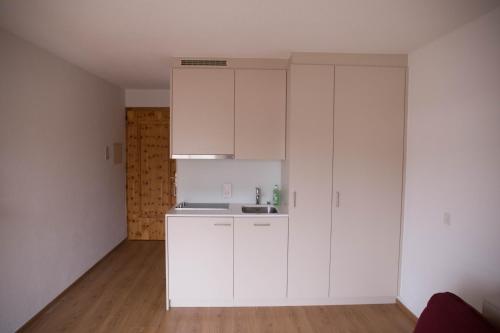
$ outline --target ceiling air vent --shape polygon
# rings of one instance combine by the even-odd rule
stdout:
[[[181,62],[181,66],[227,66],[227,61],[225,60],[209,60],[189,59],[182,59]]]

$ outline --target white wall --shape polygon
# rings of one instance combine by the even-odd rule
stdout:
[[[494,11],[409,54],[409,92],[407,146],[407,161],[400,299],[418,316],[434,292],[453,291],[479,309],[485,296],[500,293],[500,7]],[[444,223],[443,215],[447,211],[450,215],[450,225]]]
[[[255,187],[261,186],[262,192],[262,199],[261,203],[268,201],[272,201],[272,189],[274,185],[281,185],[281,161],[275,161],[217,160],[177,160],[177,172],[176,176],[177,188],[177,201],[206,202],[255,203]],[[222,185],[225,183],[232,183],[232,197],[229,199],[224,199],[222,195]]]
[[[0,30],[0,193],[0,332],[12,332],[27,321],[126,237],[125,180],[124,165],[114,165],[112,160],[105,161],[105,145],[124,141],[124,96],[122,90],[36,47]]]
[[[170,104],[170,90],[166,89],[126,89],[125,94],[125,103],[126,107],[168,107]]]

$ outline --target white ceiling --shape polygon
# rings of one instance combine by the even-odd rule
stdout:
[[[132,0],[0,0],[0,26],[107,80],[126,88],[168,88],[170,58],[177,56],[208,57],[287,58],[291,51],[377,53],[406,53],[467,22],[491,10],[500,4],[497,0]]]

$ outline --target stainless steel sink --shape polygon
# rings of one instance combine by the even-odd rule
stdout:
[[[243,213],[254,214],[277,214],[278,210],[274,207],[270,206],[242,206],[242,211]]]
[[[229,204],[227,203],[199,203],[181,202],[174,208],[177,210],[228,210],[229,208]]]

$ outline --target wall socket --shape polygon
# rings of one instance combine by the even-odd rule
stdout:
[[[224,199],[228,199],[231,198],[232,194],[232,187],[231,183],[224,183],[223,186],[223,197]]]

